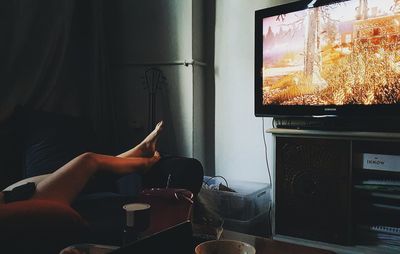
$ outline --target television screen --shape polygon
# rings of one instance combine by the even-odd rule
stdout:
[[[399,109],[400,96],[400,1],[390,0],[350,0],[348,1],[323,1],[323,5],[317,1],[302,1],[256,11],[255,50],[255,103],[256,115],[349,115],[353,114],[364,115],[381,113],[388,115]],[[310,2],[316,4],[311,7]]]

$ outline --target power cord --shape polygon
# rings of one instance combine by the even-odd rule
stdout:
[[[270,170],[268,159],[268,149],[266,141],[265,130],[265,126],[264,117],[262,117],[262,131],[264,147],[265,155],[266,164],[268,173],[269,180],[271,185],[272,185],[272,179],[271,175]]]
[[[272,179],[269,165],[268,156],[268,148],[266,140],[265,131],[265,126],[264,117],[262,117],[262,131],[264,147],[266,164],[267,168],[270,185],[271,190],[272,188]],[[272,200],[270,201],[268,212],[268,224],[269,228],[267,230],[269,231],[267,232],[272,238],[272,223],[271,214],[272,204]]]

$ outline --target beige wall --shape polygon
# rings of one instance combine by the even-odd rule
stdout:
[[[267,172],[262,132],[262,119],[254,117],[254,14],[255,10],[290,2],[282,0],[216,0],[215,64],[215,85],[216,89],[215,126],[215,156],[216,160],[215,165],[216,174],[232,179],[265,182],[269,181]],[[267,141],[270,165],[271,171],[273,164],[273,149],[271,136],[267,135]],[[265,118],[265,128],[271,128],[271,118]]]

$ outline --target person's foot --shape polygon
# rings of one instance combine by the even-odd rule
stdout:
[[[163,121],[160,121],[156,126],[154,130],[141,142],[140,147],[141,152],[143,157],[151,157],[153,156],[155,151],[156,151],[156,145],[159,137],[163,129]]]

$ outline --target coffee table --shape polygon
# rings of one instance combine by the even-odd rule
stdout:
[[[254,246],[256,250],[256,254],[337,254],[334,252],[317,248],[309,247],[291,243],[276,240],[254,236],[236,232],[227,230],[224,230],[222,234],[220,239],[233,240],[237,240],[245,242]]]

